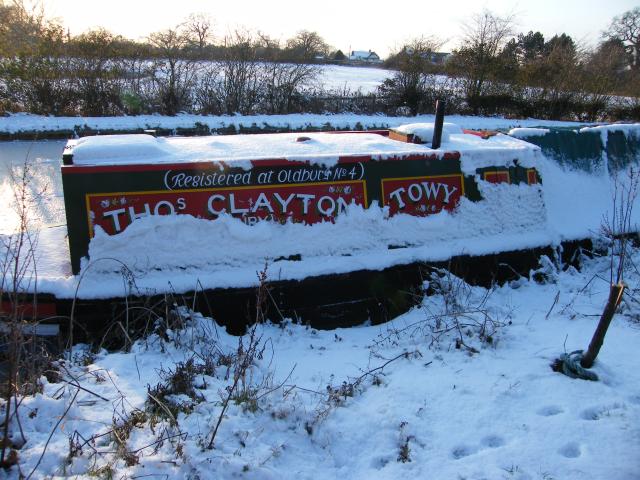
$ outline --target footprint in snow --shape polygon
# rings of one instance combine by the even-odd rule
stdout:
[[[634,395],[630,397],[629,396],[629,401],[632,403],[636,405],[640,405],[640,395]]]
[[[576,458],[580,457],[582,453],[580,446],[577,442],[569,442],[558,450],[558,453],[566,458]]]
[[[490,435],[488,436],[483,438],[481,442],[483,446],[490,448],[497,448],[505,445],[505,440],[501,437],[497,435]]]
[[[475,453],[479,450],[475,447],[467,445],[461,445],[456,447],[452,450],[452,454],[453,458],[457,460],[466,457]]]
[[[452,457],[457,460],[471,455],[477,453],[482,450],[486,448],[498,448],[506,444],[504,438],[498,435],[488,435],[481,440],[479,447],[467,445],[460,445],[456,447],[452,450]]]
[[[379,470],[384,468],[391,460],[391,458],[387,456],[379,456],[373,458],[371,464],[372,468],[378,469]]]
[[[554,416],[564,412],[564,411],[561,407],[554,405],[551,405],[540,408],[536,413],[540,416],[546,416],[544,417]]]
[[[609,406],[600,406],[588,408],[584,410],[580,413],[580,418],[591,421],[595,421],[605,417],[609,416],[617,410],[624,408],[624,406],[617,403],[615,403]]]

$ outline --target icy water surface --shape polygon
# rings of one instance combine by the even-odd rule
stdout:
[[[48,141],[22,141],[0,142],[0,234],[5,234],[13,232],[19,224],[18,216],[16,212],[14,197],[15,188],[12,179],[12,171],[14,179],[19,177],[26,161],[29,171],[27,186],[32,200],[29,204],[28,213],[34,227],[41,228],[65,223],[63,195],[60,172],[60,168],[62,153],[66,140],[50,140]]]

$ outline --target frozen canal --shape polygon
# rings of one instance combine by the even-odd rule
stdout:
[[[15,179],[20,176],[21,170],[26,163],[30,171],[27,186],[30,193],[29,212],[32,221],[42,227],[58,225],[65,223],[64,206],[60,171],[61,157],[66,140],[51,140],[47,141],[22,141],[0,142],[0,201],[2,205],[0,209],[0,234],[5,234],[13,232],[19,223],[14,200],[15,189],[12,179],[12,172]]]

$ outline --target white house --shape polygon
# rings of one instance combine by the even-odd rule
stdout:
[[[349,56],[349,61],[353,62],[372,63],[377,64],[382,63],[382,61],[377,53],[370,50],[368,51],[351,51],[351,54]]]

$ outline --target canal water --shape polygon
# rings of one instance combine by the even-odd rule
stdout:
[[[0,142],[0,235],[14,232],[19,225],[19,217],[17,211],[16,196],[21,190],[20,185],[24,184],[27,193],[25,205],[29,220],[30,228],[40,229],[65,224],[65,217],[62,185],[60,171],[61,159],[66,140],[45,140],[43,141],[20,141]],[[26,165],[27,171],[24,183],[22,173]]]

